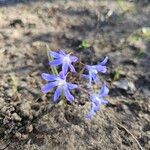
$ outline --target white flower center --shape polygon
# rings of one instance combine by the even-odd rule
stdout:
[[[68,64],[70,63],[70,59],[69,55],[67,55],[63,58],[63,62],[64,62]]]
[[[58,80],[58,85],[57,83],[58,87],[61,87],[65,85],[66,83],[66,81],[64,80]]]
[[[99,97],[97,96],[94,98],[98,101],[100,101]]]
[[[97,74],[98,72],[94,67],[88,71],[92,74]]]

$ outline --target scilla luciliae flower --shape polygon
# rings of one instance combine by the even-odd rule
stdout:
[[[42,78],[47,81],[49,82],[43,86],[42,87],[41,89],[43,93],[46,93],[52,90],[53,89],[55,90],[53,100],[55,102],[57,102],[61,95],[66,97],[66,99],[70,102],[72,102],[74,100],[74,96],[71,94],[70,90],[77,88],[87,94],[90,98],[91,104],[91,108],[87,116],[87,119],[92,119],[92,118],[96,112],[100,109],[100,105],[103,104],[107,104],[108,102],[109,101],[105,100],[105,96],[107,96],[109,91],[109,90],[104,82],[101,89],[99,93],[93,92],[95,93],[89,93],[89,91],[85,89],[80,88],[80,85],[79,85],[72,83],[66,81],[67,73],[69,69],[72,72],[76,72],[74,67],[73,64],[73,63],[77,61],[79,59],[75,56],[71,56],[70,54],[66,54],[64,51],[60,50],[59,52],[50,51],[50,54],[52,58],[54,59],[49,62],[50,66],[55,68],[57,73],[55,73],[52,69],[52,73],[54,74],[42,73]],[[90,86],[90,88],[94,88],[93,87],[91,83],[94,82],[98,85],[99,84],[98,79],[98,73],[104,73],[107,71],[106,64],[108,60],[108,57],[104,57],[106,58],[101,62],[96,65],[85,65],[85,67],[88,72],[88,74],[82,74],[82,76],[89,80]],[[58,74],[56,66],[59,66],[57,65],[61,65],[62,69],[62,71]]]
[[[109,89],[107,88],[105,82],[102,86],[102,87],[99,93],[98,94],[96,93],[92,93],[90,97],[91,103],[92,101],[91,105],[91,109],[88,114],[87,117],[88,119],[92,119],[92,118],[96,112],[100,109],[100,105],[103,104],[107,104],[108,102],[104,97],[108,95]]]
[[[93,80],[96,84],[98,82],[98,78],[97,75],[99,72],[104,73],[106,73],[107,69],[105,65],[107,63],[108,59],[108,57],[106,57],[103,61],[96,65],[86,65],[85,67],[88,71],[88,75],[84,74],[81,76],[84,77],[87,79],[89,79],[89,83],[91,86],[91,84]]]
[[[54,60],[49,62],[49,65],[54,66],[62,65],[62,71],[64,75],[66,74],[69,68],[70,68],[71,73],[72,72],[76,72],[74,66],[73,67],[72,63],[77,61],[79,59],[75,56],[71,56],[70,54],[65,54],[65,52],[61,50],[58,52],[59,53],[51,51],[50,54],[54,59]]]
[[[55,90],[53,101],[56,102],[57,102],[59,98],[62,94],[63,92],[64,94],[64,95],[69,102],[72,102],[74,99],[73,95],[70,92],[70,90],[77,88],[77,85],[75,84],[70,83],[66,81],[66,75],[65,77],[61,71],[58,76],[53,75],[45,73],[42,73],[42,78],[47,81],[49,81],[49,83],[45,84],[41,89],[43,93],[46,93],[53,89],[55,86],[56,88],[56,92]]]

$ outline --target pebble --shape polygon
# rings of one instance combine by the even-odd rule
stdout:
[[[17,132],[16,131],[15,136],[16,138],[21,139],[21,133]]]
[[[4,91],[7,93],[5,94],[9,97],[12,97],[14,93],[12,89],[8,89]]]
[[[128,90],[128,81],[126,79],[122,79],[118,81],[116,81],[112,84],[115,85],[117,88],[125,90]]]
[[[28,125],[30,126],[26,126],[28,127],[26,129],[29,133],[33,131],[33,125]]]
[[[136,90],[136,88],[134,83],[130,81],[129,83],[128,81],[128,88],[131,92],[135,92]]]
[[[22,140],[26,140],[28,137],[28,135],[26,134],[22,134],[21,137]]]
[[[5,103],[4,99],[0,98],[0,109],[4,107]]]
[[[113,82],[113,86],[114,84],[117,88],[122,89],[126,91],[129,91],[129,93],[132,93],[136,91],[136,88],[134,83],[130,81],[129,81],[126,79],[121,79],[121,80]]]
[[[13,113],[12,115],[12,119],[16,121],[21,121],[22,119],[17,113]]]
[[[20,109],[24,117],[25,116],[30,117],[30,115],[31,105],[29,101],[25,101],[27,102],[23,102],[21,105]]]

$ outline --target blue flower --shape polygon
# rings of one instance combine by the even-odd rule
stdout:
[[[69,67],[71,72],[76,72],[74,66],[73,67],[72,62],[75,62],[79,59],[75,56],[70,56],[70,54],[65,54],[65,52],[61,50],[58,52],[60,53],[54,52],[51,51],[50,54],[53,58],[56,58],[52,61],[48,63],[52,66],[57,66],[62,64],[62,69],[64,76],[67,72]]]
[[[82,77],[86,77],[84,78],[89,79],[89,80],[90,86],[93,80],[96,84],[98,81],[98,80],[97,76],[98,72],[104,73],[108,70],[107,69],[105,65],[107,63],[108,59],[108,57],[106,57],[102,62],[97,65],[89,66],[91,65],[86,65],[85,67],[88,71],[89,72],[88,75],[83,74]]]
[[[55,87],[57,87],[55,92],[54,95],[53,101],[56,102],[57,102],[59,97],[60,97],[63,92],[64,94],[64,95],[69,102],[71,102],[75,99],[74,98],[70,92],[69,90],[71,90],[77,88],[77,85],[76,84],[68,83],[66,80],[66,76],[64,76],[64,75],[61,71],[60,74],[57,76],[45,73],[42,73],[42,78],[47,81],[51,81],[50,82],[44,85],[41,89],[42,92],[45,93],[49,92],[51,90]]]
[[[92,118],[96,112],[100,109],[100,105],[102,104],[106,104],[109,102],[103,98],[108,95],[109,89],[107,88],[105,82],[102,86],[102,87],[99,94],[95,93],[91,94],[90,99],[92,102],[91,109],[88,114],[87,117],[87,119],[92,119]]]

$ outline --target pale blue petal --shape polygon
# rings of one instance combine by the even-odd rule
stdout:
[[[81,77],[88,79],[89,79],[89,75],[81,74]]]
[[[87,116],[86,115],[86,119],[91,120],[93,117],[95,113],[94,110],[90,110]]]
[[[100,108],[100,105],[99,104],[97,105],[92,106],[95,108],[93,108],[96,113]]]
[[[69,89],[74,89],[78,87],[76,84],[68,83],[67,84]]]
[[[50,62],[49,61],[49,65],[56,66],[61,65],[59,64],[63,64],[62,63],[61,59],[56,59],[54,60]]]
[[[60,50],[59,53],[63,55],[66,55],[64,51],[62,50]]]
[[[107,70],[106,66],[98,65],[96,65],[96,70],[99,72],[105,73]]]
[[[90,75],[94,82],[97,83],[99,81],[97,77],[97,74],[92,73],[91,75]]]
[[[72,72],[76,72],[74,66],[70,64],[69,66],[70,68],[71,73]]]
[[[100,96],[96,94],[92,94],[90,97],[90,100],[95,103],[97,102],[97,97],[98,97]]]
[[[108,101],[104,99],[101,99],[101,104],[108,104]]]
[[[98,109],[99,109],[98,106],[96,106],[93,102],[91,108],[91,109],[88,114],[86,118],[90,120],[92,119]]]
[[[55,92],[54,95],[54,102],[56,102],[62,93],[62,88],[60,87],[58,87]]]
[[[72,102],[74,99],[74,97],[73,97],[68,89],[69,88],[64,88],[64,92],[65,96],[69,102]]]
[[[68,68],[69,67],[67,63],[63,63],[62,68],[62,70],[65,76],[66,72],[67,74]]]
[[[57,82],[53,82],[46,84],[43,86],[42,86],[41,90],[43,93],[47,93],[48,92],[53,88],[56,86],[57,86]]]
[[[44,80],[49,81],[54,81],[57,77],[53,75],[46,73],[42,73],[42,75],[41,75]]]
[[[105,65],[107,63],[108,59],[108,57],[104,57],[106,58],[99,64],[101,65]]]
[[[70,60],[73,62],[75,62],[79,59],[75,56],[70,56]]]
[[[84,67],[88,70],[91,70],[92,68],[92,66],[88,65],[87,65]]]
[[[92,80],[92,76],[89,75],[89,84],[91,87]]]
[[[60,54],[56,52],[52,51],[50,51],[50,55],[54,58],[60,58]]]
[[[107,88],[105,82],[102,86],[101,90],[100,91],[100,96],[103,96],[101,97],[106,96],[107,96],[109,92],[109,89]]]
[[[66,80],[66,76],[64,74],[62,70],[59,74],[59,78],[60,78],[64,80]]]

